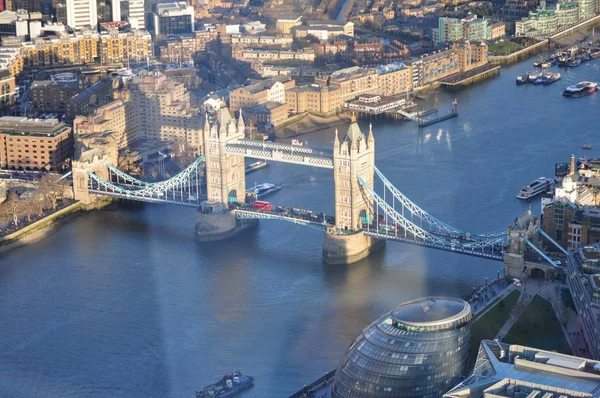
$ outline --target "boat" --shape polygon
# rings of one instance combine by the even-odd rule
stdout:
[[[247,194],[253,196],[257,198],[261,198],[278,191],[283,188],[282,186],[269,183],[265,183],[259,184],[251,188],[247,189]]]
[[[590,58],[592,59],[596,59],[600,57],[600,50],[593,52],[590,54]]]
[[[245,173],[248,174],[255,171],[269,166],[266,160],[261,160],[250,164],[245,167]]]
[[[575,58],[570,60],[569,60],[567,65],[570,67],[576,67],[580,65],[582,61],[582,59],[578,57]]]
[[[539,85],[543,84],[544,80],[543,76],[538,78],[533,81],[534,86],[535,85]]]
[[[559,57],[557,61],[558,66],[567,66],[570,58],[569,57],[568,55],[563,55]]]
[[[583,149],[591,149],[592,148],[591,145],[585,144],[587,145],[583,145]]]
[[[561,79],[561,74],[559,73],[546,73],[543,78],[543,84],[545,85],[549,85]]]
[[[205,387],[198,391],[196,391],[196,398],[225,398],[234,396],[243,391],[253,386],[254,378],[250,376],[244,376],[238,371],[224,375],[222,379],[215,383]]]
[[[517,195],[517,198],[525,200],[530,199],[544,192],[545,192],[553,186],[553,181],[548,178],[544,177],[540,177],[521,189]]]
[[[540,71],[532,71],[527,73],[528,79],[528,81],[532,82],[536,80],[537,79],[542,77],[542,72]]]
[[[519,85],[526,84],[528,81],[528,75],[526,74],[527,75],[518,76],[516,80],[516,84]]]
[[[542,65],[542,61],[537,61],[533,63],[533,66],[537,68],[541,66]]]
[[[551,67],[552,65],[553,67],[553,63],[551,62],[546,62],[541,65],[541,66],[543,69],[547,69]]]
[[[574,85],[570,86],[565,89],[563,93],[563,96],[576,98],[581,97],[592,94],[598,90],[598,83],[584,81]]]
[[[302,146],[304,145],[301,141],[296,139],[292,139],[291,144],[291,145],[296,146]]]
[[[570,164],[568,163],[558,163],[556,164],[555,165],[555,173],[554,180],[556,184],[558,184],[562,182],[564,178],[565,177],[569,174],[570,170]]]

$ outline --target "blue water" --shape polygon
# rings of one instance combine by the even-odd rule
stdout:
[[[194,210],[148,204],[139,208],[117,206],[78,217],[52,231],[50,237],[0,256],[0,397],[67,396],[153,396],[192,397],[195,390],[220,378],[223,373],[237,369],[256,377],[256,386],[243,397],[285,397],[335,367],[354,337],[377,316],[405,300],[431,294],[463,296],[503,269],[501,263],[392,242],[381,252],[349,266],[328,266],[322,263],[322,232],[278,221],[264,221],[255,229],[224,243],[198,244],[193,241]],[[453,94],[439,92],[441,112],[449,111],[451,99],[458,98],[460,117],[419,130],[413,122],[374,122],[377,167],[404,193],[439,218],[470,232],[487,232],[504,229],[530,205],[514,198],[520,187],[540,176],[552,176],[555,162],[567,162],[571,154],[584,155],[583,143],[598,148],[599,94],[579,99],[566,99],[560,95],[565,86],[584,80],[600,80],[597,61],[563,73],[563,80],[550,86],[515,86],[515,77],[531,68],[531,61],[502,69],[500,77]],[[275,163],[268,168],[249,175],[246,183],[263,182],[284,183],[286,187],[268,199],[274,203],[328,212],[333,212],[332,171]],[[333,129],[303,136],[311,147],[331,148]],[[539,202],[533,201],[531,210],[539,214]],[[360,123],[366,133],[369,124]]]

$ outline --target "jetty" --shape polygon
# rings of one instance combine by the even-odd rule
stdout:
[[[426,127],[458,116],[457,105],[457,98],[452,103],[452,110],[450,113],[433,118],[424,119],[422,114],[419,115],[418,122],[419,127]]]

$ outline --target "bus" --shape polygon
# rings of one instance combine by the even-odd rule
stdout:
[[[272,207],[270,202],[260,201],[254,201],[253,203],[253,207],[256,209],[264,211],[271,211],[272,209]]]

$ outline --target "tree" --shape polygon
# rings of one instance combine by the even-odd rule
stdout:
[[[17,227],[19,222],[19,218],[23,215],[24,209],[24,205],[17,193],[13,191],[9,193],[7,201],[5,203],[7,207],[7,213],[12,219],[14,226]]]
[[[38,192],[41,196],[42,201],[45,202],[45,205],[51,207],[54,211],[56,208],[56,204],[59,198],[63,197],[66,189],[67,189],[67,182],[61,179],[61,176],[56,174],[44,174],[37,184]]]

